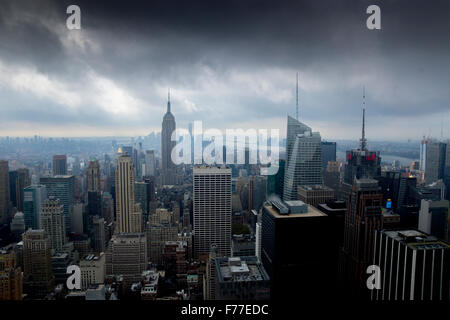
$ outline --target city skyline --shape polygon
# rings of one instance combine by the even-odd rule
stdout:
[[[127,7],[111,0],[106,7],[79,0],[82,16],[82,30],[68,30],[65,25],[67,1],[43,1],[38,5],[30,1],[6,1],[0,19],[3,44],[0,48],[0,110],[2,114],[0,136],[42,136],[65,137],[110,136],[137,136],[160,130],[159,114],[164,114],[167,88],[171,88],[173,109],[181,128],[187,128],[190,121],[201,120],[209,128],[279,128],[281,133],[286,131],[285,116],[295,116],[296,88],[296,73],[299,73],[299,119],[319,131],[324,139],[346,139],[358,137],[362,100],[362,87],[366,87],[367,136],[375,140],[419,140],[423,136],[448,137],[449,95],[445,86],[448,81],[448,62],[445,58],[450,51],[445,36],[448,26],[441,22],[448,3],[438,2],[431,8],[413,0],[406,8],[394,2],[384,3],[382,31],[370,31],[365,26],[365,3],[321,4],[303,1],[295,5],[261,3],[257,8],[251,1],[238,9],[236,1],[226,5],[197,3],[189,4],[137,4]],[[419,12],[436,15],[435,23],[423,29],[424,17]],[[413,17],[415,24],[407,23]]]

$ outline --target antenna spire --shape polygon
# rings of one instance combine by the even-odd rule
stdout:
[[[298,97],[298,71],[296,74],[296,120],[298,121],[299,116],[299,112]]]
[[[360,147],[362,151],[364,151],[366,150],[366,146],[365,129],[365,86],[363,86],[363,110],[362,127],[362,137],[360,141],[361,142],[361,146]]]
[[[170,88],[168,88],[168,100],[167,107],[167,111],[169,114],[171,110],[170,109],[171,105],[170,107]]]

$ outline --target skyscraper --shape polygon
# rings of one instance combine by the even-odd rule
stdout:
[[[448,301],[450,297],[450,258],[450,245],[434,237],[415,230],[400,230],[394,231],[382,230],[376,232],[376,236],[371,264],[378,265],[382,269],[381,280],[381,288],[377,290],[371,290],[371,300],[423,300],[427,301],[434,300]]]
[[[118,157],[117,163],[115,183],[116,201],[116,211],[117,231],[120,233],[131,233],[142,232],[142,213],[140,205],[135,203],[135,173],[130,156],[126,154],[123,154]]]
[[[147,264],[147,241],[144,233],[123,233],[121,234],[115,234],[110,241],[108,247],[106,254],[106,275],[122,275],[128,288],[135,282],[140,281],[142,272],[146,270]]]
[[[193,195],[194,244],[195,256],[197,257],[202,254],[208,254],[213,244],[217,246],[217,252],[218,256],[231,256],[231,250],[231,169],[223,167],[195,167],[193,171]]]
[[[65,234],[64,212],[64,208],[59,199],[55,199],[54,197],[51,197],[45,201],[41,208],[40,213],[40,228],[43,229],[48,236],[50,240],[52,249],[58,252],[62,251],[62,248],[66,241]]]
[[[447,149],[450,146],[446,143],[430,139],[423,139],[421,143],[420,156],[420,169],[424,174],[425,183],[428,184],[432,183],[440,179],[444,179],[444,176],[446,164],[446,159]]]
[[[318,298],[323,299],[328,296],[332,296],[334,285],[333,279],[335,267],[334,255],[332,251],[335,240],[331,238],[331,227],[329,217],[315,208],[300,201],[284,201],[277,199],[272,199],[265,203],[262,210],[261,223],[261,261],[271,280],[271,299],[287,299]]]
[[[0,224],[8,222],[9,216],[10,191],[9,174],[9,168],[7,160],[0,160]]]
[[[375,230],[381,230],[383,226],[383,218],[381,210],[383,196],[378,185],[378,181],[373,179],[359,179],[354,182],[348,201],[344,224],[344,239],[341,258],[341,278],[344,282],[345,288],[350,295],[360,295],[362,289],[366,290],[366,269],[368,265],[372,264],[375,234]]]
[[[322,171],[321,148],[321,138],[319,132],[311,132],[310,128],[288,116],[287,143],[287,161],[285,171],[283,198],[285,201],[298,199],[297,192],[298,185],[309,185],[322,184]]]
[[[35,230],[40,228],[39,223],[39,215],[41,207],[47,198],[47,188],[43,185],[35,185],[24,188],[24,204],[23,202],[24,211],[25,227],[27,231],[30,228]]]
[[[322,149],[322,170],[326,170],[329,161],[336,161],[336,142],[334,142],[322,141],[321,145]]]
[[[162,126],[161,139],[161,147],[162,153],[161,165],[162,185],[174,185],[176,181],[176,168],[171,158],[171,153],[177,142],[171,140],[172,133],[176,130],[176,125],[175,118],[171,112],[170,95],[169,91],[167,107],[167,111],[163,118]]]
[[[46,234],[44,230],[29,230],[23,234],[23,253],[24,275],[24,292],[34,296],[43,296],[51,291],[54,282],[54,278],[52,273],[51,254],[51,243],[49,238]]]
[[[75,177],[72,175],[57,175],[53,177],[40,177],[40,184],[46,186],[48,197],[52,196],[60,200],[64,207],[64,212],[65,228],[66,232],[70,232],[71,222],[70,216],[71,211],[75,202]]]
[[[23,211],[23,189],[31,184],[31,178],[30,180],[29,170],[26,168],[21,168],[14,171],[9,171],[10,193],[10,199],[12,206],[16,207],[18,211]]]
[[[53,158],[53,175],[67,175],[68,170],[67,169],[67,156],[65,155],[54,155]]]
[[[99,192],[101,191],[100,184],[100,168],[98,160],[90,160],[89,163],[87,171],[88,183],[88,192]]]
[[[156,164],[154,150],[146,150],[145,157],[145,168],[146,170],[145,175],[148,176],[155,176],[156,166]]]
[[[362,137],[360,140],[360,147],[346,152],[346,158],[347,162],[345,168],[344,179],[344,183],[345,183],[351,186],[353,183],[354,179],[369,178],[373,179],[381,175],[381,159],[379,155],[379,151],[369,151],[367,148],[367,141],[365,137],[365,103],[363,110],[362,133]]]

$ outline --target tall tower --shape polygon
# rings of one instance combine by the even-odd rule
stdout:
[[[231,256],[231,168],[207,167],[196,167],[193,171],[193,192],[194,206],[193,210],[194,230],[194,242],[195,256],[210,253],[211,245],[216,245],[218,256]]]
[[[367,141],[365,135],[365,88],[363,91],[363,105],[362,128],[362,135],[360,141],[360,147],[357,149],[350,150],[346,152],[346,158],[347,162],[345,167],[344,180],[343,193],[344,200],[346,200],[354,180],[354,179],[369,178],[375,178],[381,175],[381,159],[378,151],[371,151],[367,149]]]
[[[100,168],[98,160],[94,159],[94,160],[89,161],[88,170],[87,169],[88,181],[88,192],[100,192]]]
[[[162,160],[161,164],[162,174],[162,185],[175,185],[175,165],[172,161],[171,157],[171,153],[176,144],[175,141],[171,140],[172,133],[176,130],[176,124],[175,119],[171,111],[170,94],[170,90],[168,93],[167,111],[163,118],[162,127],[161,140]]]
[[[9,171],[8,160],[0,160],[0,223],[6,223],[9,218],[8,213],[9,210],[10,194]]]
[[[131,158],[128,154],[123,154],[118,157],[117,164],[115,182],[117,231],[120,233],[138,233],[142,231],[142,212],[139,204],[135,204],[135,173]]]
[[[64,208],[59,199],[55,199],[54,197],[50,197],[50,198],[46,200],[41,208],[40,213],[40,228],[43,229],[50,239],[52,248],[58,252],[62,250],[62,248],[65,243],[65,233],[64,212]]]
[[[285,201],[297,199],[297,189],[299,185],[309,185],[322,184],[322,177],[321,138],[319,132],[311,132],[311,128],[300,122],[288,116],[287,139],[286,151],[287,157],[287,161],[285,171],[283,197]]]
[[[383,196],[377,180],[371,179],[355,179],[349,196],[344,224],[344,239],[341,259],[341,267],[344,283],[348,287],[350,295],[360,296],[361,290],[368,293],[366,285],[366,267],[372,264],[375,235],[376,231],[383,228],[382,204]]]

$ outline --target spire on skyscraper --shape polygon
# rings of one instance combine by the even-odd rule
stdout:
[[[298,73],[297,71],[296,78],[296,120],[298,121],[299,106],[298,105]]]
[[[171,112],[170,107],[170,87],[168,90],[168,98],[167,109],[167,113],[170,113]]]
[[[362,137],[360,140],[361,143],[360,148],[363,152],[364,151],[366,150],[366,146],[365,129],[365,85],[363,88],[363,110],[362,127]]]

